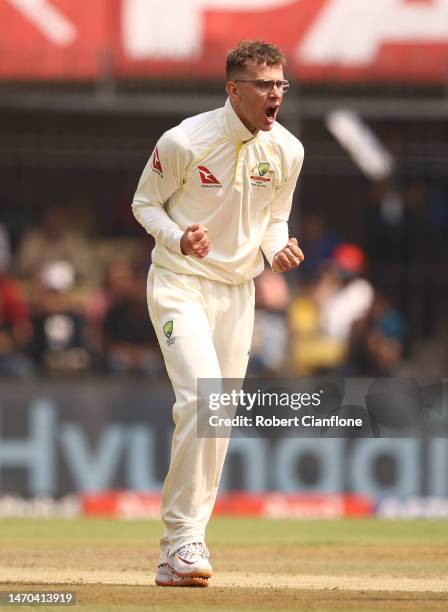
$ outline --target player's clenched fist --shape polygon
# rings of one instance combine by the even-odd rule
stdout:
[[[274,272],[284,272],[298,267],[304,259],[303,253],[299,247],[296,238],[290,238],[286,246],[274,256],[272,263],[272,268]]]
[[[181,250],[184,255],[191,255],[200,258],[206,257],[210,251],[211,244],[207,234],[208,230],[205,226],[198,224],[193,224],[186,228],[180,242]]]

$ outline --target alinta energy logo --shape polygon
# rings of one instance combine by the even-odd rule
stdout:
[[[222,185],[218,179],[211,173],[209,169],[204,166],[198,166],[199,175],[202,184],[201,187],[204,188],[222,188]]]
[[[153,153],[151,166],[153,171],[157,173],[162,179],[163,177],[163,171],[161,163],[157,146],[156,146]]]

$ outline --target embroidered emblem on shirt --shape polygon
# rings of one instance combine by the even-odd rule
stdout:
[[[264,176],[268,171],[270,167],[270,163],[266,162],[260,162],[258,165],[258,171],[260,176]]]
[[[268,188],[274,173],[271,167],[269,162],[260,162],[251,169],[249,177],[251,185],[256,187],[263,188]]]
[[[160,160],[158,149],[159,148],[155,147],[152,158],[152,170],[158,174],[162,179],[163,177],[163,171],[162,166]]]
[[[202,187],[207,188],[222,188],[222,185],[216,177],[204,166],[198,166],[198,169],[202,186]]]

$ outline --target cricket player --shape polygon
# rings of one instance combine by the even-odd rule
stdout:
[[[285,57],[277,46],[259,41],[243,41],[227,56],[227,100],[224,107],[186,119],[161,136],[141,176],[132,205],[134,216],[155,240],[147,288],[149,313],[158,338],[175,395],[173,414],[175,424],[169,470],[164,485],[162,499],[162,518],[165,526],[156,581],[159,586],[207,586],[212,572],[205,540],[205,529],[213,509],[229,440],[225,438],[197,438],[197,378],[245,378],[251,342],[254,314],[254,278],[264,270],[263,253],[275,273],[291,270],[301,263],[303,255],[295,238],[289,238],[287,222],[304,155],[302,144],[275,120],[288,85],[283,72]]]

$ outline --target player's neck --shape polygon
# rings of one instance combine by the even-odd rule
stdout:
[[[233,109],[235,113],[239,119],[243,124],[249,132],[251,132],[254,136],[257,134],[258,130],[244,115],[244,114],[238,106],[234,104],[232,100],[230,100]]]

